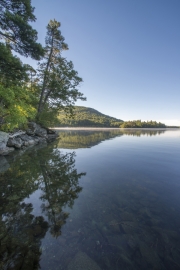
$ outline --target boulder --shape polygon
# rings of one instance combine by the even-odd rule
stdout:
[[[33,130],[29,128],[26,130],[27,135],[33,136],[35,134]]]
[[[82,252],[79,251],[75,256],[74,258],[69,264],[67,269],[70,270],[101,270],[101,269],[94,260],[91,259],[86,253]]]
[[[0,173],[2,173],[9,169],[10,166],[8,162],[5,157],[1,156],[0,157]]]
[[[28,127],[29,127],[27,131],[26,131],[28,135],[36,135],[40,137],[46,138],[47,136],[47,130],[44,128],[43,128],[39,125],[34,122],[29,122]]]
[[[39,143],[39,141],[38,137],[33,136],[32,138],[32,136],[28,136],[26,133],[25,135],[21,135],[20,137],[23,142],[24,147],[25,146],[29,146],[34,145]]]
[[[47,142],[46,138],[44,138],[40,137],[39,140],[40,145],[42,143],[47,143]]]
[[[55,131],[51,129],[47,128],[47,134],[56,134],[56,131]]]
[[[58,136],[59,135],[55,133],[53,134],[48,134],[47,137],[47,141],[50,142],[55,140]]]
[[[0,152],[4,150],[3,149],[7,148],[6,147],[7,142],[9,138],[9,134],[4,132],[0,131]]]
[[[11,152],[15,150],[13,147],[5,147],[4,149],[0,151],[0,155],[7,155]]]
[[[20,137],[16,137],[12,138],[9,138],[8,143],[7,141],[7,146],[10,147],[14,147],[18,149],[19,149],[23,146],[23,142]]]

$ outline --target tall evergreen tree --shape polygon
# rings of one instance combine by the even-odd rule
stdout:
[[[60,23],[55,20],[51,20],[47,27],[47,35],[45,40],[46,44],[44,61],[40,63],[39,68],[40,90],[40,96],[38,108],[38,118],[43,114],[44,109],[48,107],[52,111],[57,111],[60,109],[69,110],[71,111],[72,107],[77,99],[86,100],[82,93],[78,91],[77,87],[82,81],[78,74],[74,69],[73,63],[62,57],[62,51],[68,50],[68,45],[64,42],[64,38],[61,33],[59,29]]]
[[[8,43],[11,49],[17,52],[22,55],[31,57],[38,60],[43,56],[43,49],[41,44],[37,43],[37,31],[33,29],[29,23],[35,21],[36,19],[33,13],[35,9],[31,5],[31,0],[0,0],[0,39],[3,39],[5,43]]]

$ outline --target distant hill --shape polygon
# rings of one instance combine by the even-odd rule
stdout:
[[[147,121],[136,120],[132,120],[134,121],[127,121],[122,123],[121,128],[166,128],[166,125],[160,122],[152,121],[153,120],[149,121],[145,122]]]
[[[65,112],[60,112],[58,118],[59,122],[58,126],[61,127],[109,127],[117,127],[118,129],[123,122],[124,121],[104,114],[103,114],[96,110],[95,109],[81,106],[75,106],[74,115],[74,117],[72,118],[67,117]]]

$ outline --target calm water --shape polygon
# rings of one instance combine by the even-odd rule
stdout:
[[[105,131],[67,131],[60,131],[60,137],[55,143],[44,146],[35,147],[24,152],[18,152],[11,156],[0,158],[1,169],[0,182],[0,269],[26,270],[30,269],[97,270],[131,270],[142,269],[173,270],[180,269],[180,131],[122,131],[117,130]]]

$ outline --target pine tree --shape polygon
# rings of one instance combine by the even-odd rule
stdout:
[[[9,44],[10,48],[15,51],[22,55],[31,57],[38,60],[43,56],[43,49],[41,44],[37,43],[37,31],[28,23],[35,21],[36,19],[33,13],[35,9],[31,5],[31,0],[0,0],[0,14],[1,12],[0,21],[0,39],[3,39],[5,43]]]
[[[39,73],[38,73],[40,84],[39,83],[40,91],[40,95],[38,109],[38,119],[42,116],[44,111],[48,108],[49,110],[58,112],[58,110],[62,109],[71,111],[73,106],[78,99],[85,100],[85,98],[82,93],[78,91],[77,86],[83,81],[78,75],[77,71],[75,71],[72,61],[68,61],[61,55],[64,50],[68,50],[68,45],[64,42],[64,38],[61,33],[59,29],[60,23],[55,20],[51,20],[47,27],[47,31],[45,53],[44,61],[40,63],[39,68]]]

